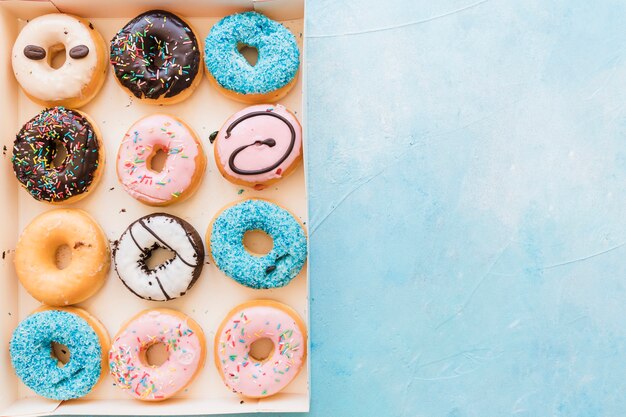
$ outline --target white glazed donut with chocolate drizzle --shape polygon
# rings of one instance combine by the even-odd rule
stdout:
[[[260,104],[248,107],[243,110],[232,115],[226,122],[219,131],[214,133],[214,149],[215,159],[219,170],[224,177],[233,183],[251,187],[260,190],[290,174],[302,159],[302,130],[297,118],[287,109],[281,105]]]
[[[155,213],[140,218],[131,224],[122,235],[116,245],[114,252],[114,261],[117,274],[126,287],[137,296],[144,299],[156,301],[167,301],[184,295],[194,284],[199,277],[202,270],[204,258],[204,248],[198,232],[187,222],[175,216],[164,213]],[[171,250],[175,256],[171,259],[153,269],[149,268],[146,263],[156,248]]]
[[[12,65],[15,76],[25,93],[34,101],[47,107],[60,106],[75,108],[84,105],[96,95],[103,84],[108,63],[104,41],[99,33],[91,23],[84,19],[67,14],[55,13],[37,17],[29,22],[22,30],[18,36],[12,50]],[[59,69],[52,66],[52,56],[65,50],[65,61]]]

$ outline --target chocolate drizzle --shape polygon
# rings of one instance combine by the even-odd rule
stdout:
[[[277,162],[268,167],[254,170],[243,170],[237,167],[235,163],[235,158],[239,153],[252,146],[259,146],[264,145],[270,147],[274,147],[276,144],[276,140],[272,138],[268,138],[263,140],[259,140],[247,145],[244,145],[234,150],[230,156],[228,162],[230,169],[234,172],[241,175],[254,175],[261,174],[272,171],[282,164],[290,155],[295,145],[296,137],[296,133],[294,127],[286,118],[279,114],[275,113],[270,110],[260,111],[251,112],[240,117],[231,123],[227,129],[225,139],[229,138],[232,131],[238,124],[247,119],[254,117],[265,116],[269,116],[277,118],[285,123],[289,127],[291,135],[289,147]]]
[[[18,180],[36,200],[60,202],[86,191],[92,183],[99,164],[100,145],[92,126],[80,113],[63,107],[54,107],[43,111],[25,124],[17,135],[14,143],[12,161],[15,174]],[[67,154],[60,166],[54,166],[53,162],[58,152],[57,145],[63,145]]]
[[[121,239],[124,239],[127,233],[141,253],[140,259],[137,259],[140,269],[144,271],[146,275],[155,280],[166,300],[170,300],[180,296],[167,293],[156,272],[161,270],[165,270],[175,259],[179,259],[183,263],[193,269],[192,278],[187,287],[187,291],[193,286],[199,277],[203,268],[204,252],[204,247],[201,239],[198,233],[193,226],[184,220],[172,215],[165,213],[154,213],[140,218],[131,224],[123,235]],[[169,244],[152,228],[148,224],[149,220],[155,217],[166,217],[169,222],[176,223],[182,227],[185,232],[188,239],[195,252],[193,261],[189,259],[183,259],[180,253]],[[156,248],[166,249],[174,253],[176,257],[167,261],[153,270],[150,270],[147,265],[147,261]],[[133,228],[139,226],[151,235],[154,239],[151,247],[145,247],[137,241],[133,233]],[[125,281],[117,268],[117,261],[115,265],[119,277],[127,288],[134,294],[141,298],[147,298],[132,289]],[[115,256],[118,256],[117,249]],[[185,291],[179,295],[184,295]]]
[[[190,86],[198,73],[200,62],[200,53],[197,39],[189,26],[174,14],[161,10],[152,10],[139,15],[122,28],[111,41],[110,58],[116,76],[122,85],[127,88],[138,98],[156,99],[174,97]]]

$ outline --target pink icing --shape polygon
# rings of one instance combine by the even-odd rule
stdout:
[[[203,362],[204,354],[198,335],[191,330],[186,321],[177,316],[168,314],[158,311],[149,311],[130,322],[121,334],[116,337],[109,352],[109,363],[111,374],[118,386],[137,399],[148,400],[162,400],[168,398],[187,385],[195,374],[197,369]],[[166,362],[157,367],[147,365],[140,358],[140,354],[153,344],[160,342],[166,345],[169,356]]]
[[[235,392],[245,396],[256,397],[263,397],[273,395],[281,390],[290,383],[297,374],[302,365],[306,351],[305,338],[294,319],[284,311],[273,307],[263,306],[252,306],[239,311],[229,318],[221,333],[217,335],[218,341],[216,353],[226,385]],[[273,351],[266,361],[260,362],[249,356],[249,349],[252,342],[262,338],[270,338],[274,345]]]
[[[196,158],[202,151],[200,146],[190,128],[171,116],[160,114],[155,114],[143,118],[138,121],[128,130],[118,151],[117,164],[117,170],[118,176],[126,191],[135,198],[140,198],[148,202],[156,204],[163,203],[178,197],[192,185],[192,178],[197,169],[201,168],[196,162]],[[168,154],[163,170],[158,173],[149,169],[147,163],[150,156],[159,148]]]
[[[282,177],[283,173],[298,159],[302,151],[302,136],[300,124],[293,114],[281,105],[274,105],[262,104],[248,107],[230,117],[219,132],[215,142],[217,159],[226,174],[245,182],[252,186]],[[238,169],[249,171],[262,170],[275,164],[288,150],[291,140],[291,132],[288,125],[279,118],[268,116],[257,116],[248,118],[237,124],[228,134],[227,129],[239,118],[253,112],[264,112],[270,111],[283,117],[294,127],[295,135],[295,141],[293,149],[282,163],[268,172],[257,174],[241,174],[234,171],[229,165],[229,157],[240,147],[270,138],[274,139],[276,143],[273,147],[262,145],[250,146],[236,155],[235,162]]]

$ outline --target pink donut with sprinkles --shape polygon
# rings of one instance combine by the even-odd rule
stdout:
[[[153,309],[144,311],[133,318],[123,327],[115,337],[109,352],[109,368],[116,385],[136,399],[147,401],[161,401],[171,397],[189,385],[204,365],[206,353],[205,337],[203,331],[195,321],[178,311],[167,309]],[[151,364],[147,352],[155,344],[164,344],[167,355],[165,361],[159,365]]]
[[[212,135],[214,139],[214,153],[217,167],[222,175],[230,182],[260,190],[288,175],[297,167],[302,159],[302,128],[295,115],[282,105],[261,104],[248,107],[232,115],[225,123],[220,130]]]
[[[155,114],[143,118],[133,124],[125,135],[118,151],[117,160],[117,175],[126,192],[143,203],[153,206],[164,206],[185,200],[197,189],[206,168],[206,159],[200,141],[192,129],[179,119],[165,114]],[[160,152],[165,154],[163,167],[157,167],[153,158]]]
[[[307,350],[307,336],[305,324],[295,311],[286,305],[270,300],[256,300],[239,305],[228,314],[220,326],[215,336],[214,357],[215,363],[226,386],[235,393],[252,398],[262,398],[276,394],[288,385],[296,376],[305,362]],[[264,357],[255,357],[253,345],[262,340],[271,347]]]

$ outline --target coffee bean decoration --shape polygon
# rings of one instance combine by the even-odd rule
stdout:
[[[89,52],[89,48],[85,45],[79,45],[74,47],[73,46],[69,52],[70,57],[74,59],[79,59],[83,58],[87,56]]]
[[[33,45],[27,45],[24,49],[24,54],[28,59],[35,60],[41,60],[45,58],[46,56],[46,50],[43,48],[39,46]]]

